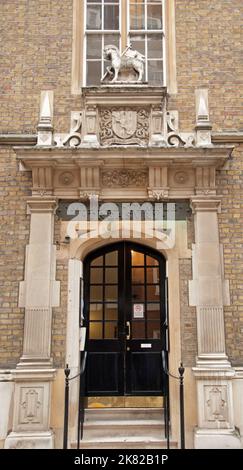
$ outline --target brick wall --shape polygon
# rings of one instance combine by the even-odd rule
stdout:
[[[224,268],[225,278],[229,280],[231,305],[224,308],[225,314],[226,340],[227,353],[233,364],[238,365],[243,363],[243,264],[243,246],[242,242],[243,220],[243,186],[242,182],[243,166],[243,145],[235,149],[233,153],[232,158],[226,165],[225,169],[218,172],[217,183],[220,189],[220,193],[223,194],[221,214],[219,216],[220,240],[224,247]]]
[[[80,97],[71,97],[72,31],[72,0],[10,0],[0,2],[1,31],[2,35],[0,69],[0,133],[35,133],[38,119],[40,90],[53,89],[55,94],[54,115],[55,130],[60,133],[69,130],[70,111],[80,108]],[[170,99],[170,109],[179,109],[181,130],[190,131],[195,123],[194,89],[203,85],[209,87],[210,114],[214,130],[243,130],[241,109],[242,105],[242,68],[240,35],[242,0],[176,0],[177,67],[178,96]],[[30,194],[31,180],[30,173],[18,173],[14,152],[2,147],[0,154],[1,193],[0,262],[0,288],[1,364],[7,366],[15,365],[22,353],[23,319],[23,310],[17,307],[19,283],[24,277],[24,262],[25,246],[28,242],[29,220],[25,213],[26,199]],[[242,266],[241,251],[242,224],[240,206],[243,199],[240,195],[240,173],[242,165],[239,149],[235,149],[231,163],[217,176],[224,196],[220,221],[220,237],[225,251],[225,277],[229,279],[232,305],[225,308],[226,318],[227,350],[233,362],[242,362],[243,338],[242,284],[240,278]],[[62,282],[62,307],[54,310],[53,325],[53,352],[56,365],[63,364],[66,305],[65,289],[66,283],[66,268],[59,264],[56,277]],[[181,291],[184,316],[183,331],[194,344],[195,326],[192,322],[192,310],[186,310],[186,279],[190,278],[188,261],[181,264],[182,283]],[[191,350],[183,353],[190,364],[195,351],[193,345]]]
[[[18,303],[19,281],[24,280],[24,269],[25,247],[28,242],[29,226],[29,216],[26,215],[26,199],[31,195],[31,172],[20,173],[17,168],[15,156],[14,152],[10,149],[0,149],[0,367],[10,367],[16,365],[22,352],[24,310],[18,307]]]

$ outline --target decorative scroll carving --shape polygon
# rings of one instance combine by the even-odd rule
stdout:
[[[158,201],[164,199],[164,198],[168,198],[168,190],[164,189],[156,189],[154,190],[148,190],[148,195],[149,199],[156,200]]]
[[[149,112],[147,109],[139,108],[138,109],[124,108],[104,108],[100,110],[100,139],[102,145],[123,144],[130,144],[145,145],[148,143],[149,135]]]
[[[82,116],[83,116],[82,112],[73,112],[71,118],[71,128],[69,133],[64,139],[60,136],[56,135],[54,139],[55,142],[58,147],[78,147],[81,143],[81,138],[82,120]]]
[[[107,45],[104,49],[104,58],[110,61],[111,65],[107,67],[106,72],[101,81],[103,81],[106,79],[112,83],[132,83],[141,82],[144,72],[144,66],[145,58],[142,54],[135,50],[132,50],[132,45],[128,45],[121,55],[117,47],[113,45]]]
[[[175,147],[193,147],[194,145],[195,138],[194,134],[188,133],[179,133],[178,126],[178,112],[176,111],[169,111],[166,113],[167,129],[167,142],[168,146]]]
[[[227,386],[223,385],[211,386],[205,385],[204,388],[206,404],[205,409],[205,415],[206,421],[212,422],[223,421],[223,422],[228,421],[227,393]]]
[[[95,197],[97,198],[99,197],[99,193],[98,192],[86,191],[80,191],[80,199],[83,200],[90,200],[90,199]]]
[[[102,182],[103,186],[108,187],[126,187],[131,186],[142,187],[146,185],[147,181],[147,171],[127,170],[111,170],[103,172],[102,177]]]
[[[30,387],[21,387],[20,392],[20,424],[28,424],[30,423],[34,424],[38,424],[42,423],[43,419],[42,415],[43,413],[43,402],[44,388],[42,387],[28,388]]]

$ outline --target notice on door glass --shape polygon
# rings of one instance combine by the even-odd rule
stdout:
[[[134,304],[133,307],[133,318],[144,318],[144,304]]]

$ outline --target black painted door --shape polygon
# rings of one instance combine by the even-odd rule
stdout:
[[[165,321],[165,259],[156,252],[140,245],[128,242],[121,242],[96,251],[86,258],[84,268],[84,323],[87,327],[87,337],[86,348],[88,352],[87,361],[86,391],[88,396],[104,395],[108,396],[119,395],[164,395],[164,373],[162,369],[162,351],[165,347],[165,335],[163,326]]]

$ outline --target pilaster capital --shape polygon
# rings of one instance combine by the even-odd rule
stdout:
[[[190,202],[190,206],[192,210],[193,215],[194,214],[198,212],[215,212],[220,213],[221,209],[221,198],[217,197],[217,198],[208,197],[210,198],[205,197],[205,198],[201,197],[195,197],[191,198]]]
[[[27,212],[28,214],[37,213],[52,213],[54,214],[57,208],[57,198],[32,197],[31,199],[27,200]]]

